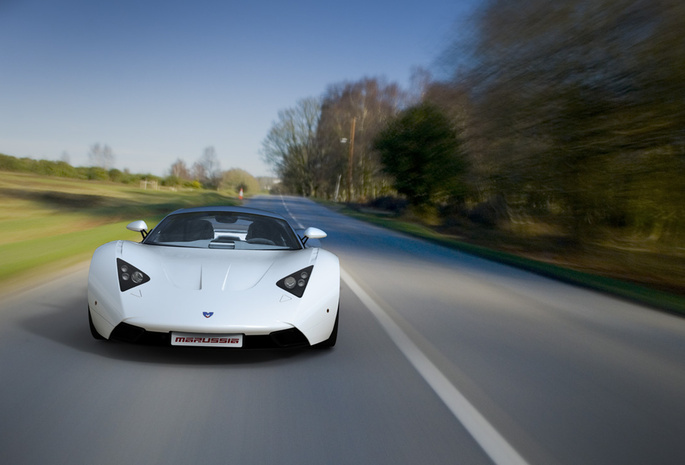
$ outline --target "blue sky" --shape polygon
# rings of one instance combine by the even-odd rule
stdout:
[[[379,76],[407,88],[413,66],[430,68],[451,39],[454,25],[467,20],[476,0],[393,1],[351,0],[344,2],[311,1],[117,0],[0,0],[0,153],[16,156],[59,160],[65,152],[74,166],[87,165],[87,151],[93,143],[107,144],[114,150],[116,168],[165,175],[178,157],[191,166],[209,145],[215,147],[222,169],[241,168],[256,176],[270,174],[270,169],[260,158],[261,145],[279,110],[294,106],[299,99],[322,95],[330,84]]]

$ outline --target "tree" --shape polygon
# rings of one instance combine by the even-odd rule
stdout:
[[[254,177],[244,170],[236,168],[232,168],[223,173],[221,188],[237,193],[242,189],[244,195],[253,195],[259,192],[260,190],[259,182]]]
[[[491,0],[480,10],[476,40],[465,49],[471,59],[459,61],[463,68],[454,67],[454,83],[469,88],[468,146],[479,150],[479,172],[490,176],[479,181],[492,195],[503,196],[511,207],[525,213],[554,214],[575,238],[601,230],[597,226],[643,223],[658,229],[678,216],[684,222],[685,193],[675,180],[683,175],[685,108],[685,75],[682,65],[685,55],[685,36],[680,25],[685,21],[685,6],[676,0],[589,0],[509,2],[505,0]]]
[[[214,146],[205,147],[203,154],[197,162],[193,166],[193,174],[196,180],[200,181],[204,187],[215,189],[220,185],[222,172],[221,174],[220,164]]]
[[[188,181],[192,180],[192,176],[190,171],[186,165],[185,161],[181,160],[182,159],[178,159],[170,166],[170,175],[182,181]]]
[[[92,166],[101,168],[106,171],[112,168],[114,164],[114,160],[115,156],[111,148],[107,145],[102,146],[98,143],[92,145],[89,149],[88,154],[89,161]]]
[[[278,111],[278,121],[274,122],[265,139],[262,143],[262,154],[266,162],[272,165],[280,178],[284,187],[291,192],[306,196],[315,195],[317,191],[316,174],[322,167],[322,160],[316,144],[316,134],[321,108],[320,100],[315,98],[309,98],[298,101],[296,107]]]
[[[435,105],[423,103],[404,111],[379,134],[375,142],[375,147],[380,153],[385,172],[393,176],[395,189],[401,194],[405,195],[411,205],[419,207],[431,206],[439,203],[463,201],[466,191],[464,175],[467,166],[461,143],[449,119]]]
[[[323,100],[320,121],[317,134],[317,145],[326,161],[320,174],[322,179],[318,182],[326,189],[327,196],[332,197],[341,185],[356,198],[368,198],[380,195],[388,189],[389,183],[382,169],[380,158],[373,145],[377,135],[396,114],[404,102],[406,97],[397,84],[374,78],[365,78],[359,81],[341,83],[329,86]]]
[[[177,159],[171,166],[169,170],[169,174],[163,179],[163,185],[168,186],[178,186],[184,184],[189,184],[193,180],[192,175],[190,171],[183,160]]]
[[[198,161],[193,164],[192,169],[192,178],[196,181],[202,184],[208,179],[205,167]]]

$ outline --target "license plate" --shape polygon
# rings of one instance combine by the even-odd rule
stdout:
[[[186,333],[172,332],[171,337],[171,345],[178,346],[189,346],[212,347],[227,347],[240,348],[243,344],[243,334],[230,334],[226,335],[222,334],[204,334]]]

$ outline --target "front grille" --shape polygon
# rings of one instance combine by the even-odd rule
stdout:
[[[247,335],[243,337],[243,349],[295,348],[304,347],[308,347],[309,343],[304,334],[294,327],[289,329],[273,332],[268,335]],[[115,327],[110,336],[110,339],[122,342],[130,343],[158,345],[170,345],[171,337],[170,333],[151,332],[139,327],[123,322]],[[228,349],[231,350],[240,350],[238,349]]]

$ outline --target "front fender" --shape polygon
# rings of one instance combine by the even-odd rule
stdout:
[[[93,320],[93,324],[103,337],[108,338],[113,329],[123,318],[121,295],[119,289],[116,262],[116,258],[120,254],[124,241],[114,241],[98,247],[94,252],[90,265],[88,279],[88,304]]]

